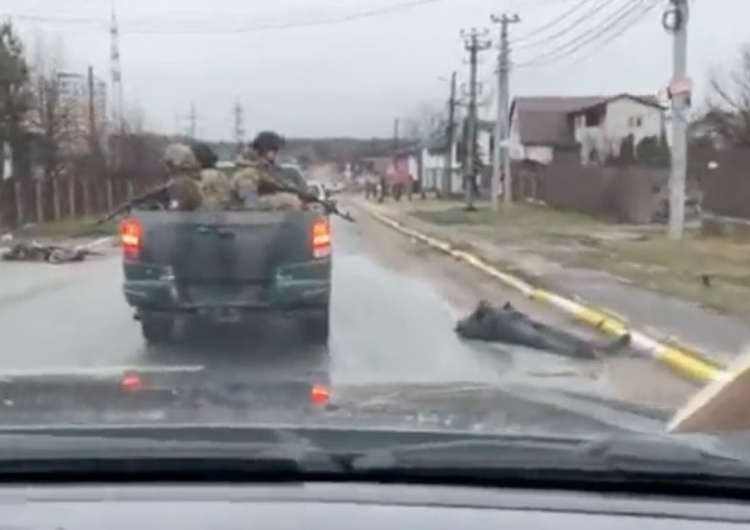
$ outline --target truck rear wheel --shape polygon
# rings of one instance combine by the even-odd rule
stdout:
[[[323,344],[327,344],[329,339],[330,331],[330,326],[329,311],[327,310],[316,315],[307,317],[304,322],[305,333],[307,338],[314,343]]]
[[[170,317],[149,315],[142,315],[140,320],[142,335],[148,344],[163,344],[171,341],[174,333],[174,319]]]

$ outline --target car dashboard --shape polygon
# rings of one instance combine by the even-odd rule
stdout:
[[[110,530],[142,528],[209,529],[213,530],[259,528],[279,530],[303,528],[349,529],[353,523],[360,530],[380,530],[384,528],[465,530],[534,529],[578,530],[585,528],[615,530],[636,529],[640,530],[663,529],[702,530],[712,528],[749,528],[750,508],[746,503],[709,499],[653,498],[587,493],[438,486],[351,483],[255,483],[248,485],[126,485],[116,484],[3,487],[0,491],[2,507],[0,529],[27,530]]]

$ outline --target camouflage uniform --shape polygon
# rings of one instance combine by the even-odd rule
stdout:
[[[229,177],[220,171],[214,168],[208,168],[201,171],[200,183],[204,204],[207,208],[214,209],[226,207],[233,201],[236,196],[234,192],[232,181]]]
[[[304,204],[296,194],[282,192],[268,192],[268,188],[274,186],[267,181],[272,180],[279,182],[283,182],[278,170],[272,163],[254,154],[250,154],[237,164],[241,168],[232,176],[232,188],[237,191],[239,196],[245,196],[250,192],[259,195],[258,203],[260,208],[275,210],[300,210],[304,209]]]
[[[192,211],[202,207],[203,199],[199,183],[200,173],[200,166],[195,156],[190,148],[183,144],[170,144],[165,151],[164,162],[168,171],[171,183],[170,194],[170,209],[186,211]]]

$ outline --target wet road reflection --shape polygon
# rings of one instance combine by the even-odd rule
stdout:
[[[305,346],[293,323],[282,320],[212,337],[190,332],[186,339],[169,347],[147,348],[120,291],[121,273],[117,250],[107,259],[60,267],[37,264],[14,264],[0,268],[0,368],[5,369],[71,369],[87,367],[203,365],[210,373],[246,378],[328,378],[335,384],[472,381],[487,383],[510,379],[517,383],[529,379],[548,385],[563,385],[579,391],[606,392],[601,383],[584,378],[559,376],[567,371],[577,374],[576,363],[556,356],[517,348],[462,343],[453,332],[454,321],[461,315],[429,281],[402,273],[374,258],[377,248],[362,234],[357,224],[335,223],[334,283],[330,347]]]

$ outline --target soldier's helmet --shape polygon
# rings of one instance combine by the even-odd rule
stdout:
[[[251,143],[251,147],[257,154],[265,154],[272,151],[278,152],[284,147],[285,142],[284,138],[275,132],[271,131],[263,131],[256,136]]]
[[[193,154],[201,168],[206,169],[215,167],[218,161],[218,157],[212,149],[206,143],[195,143],[191,147]]]
[[[192,150],[187,145],[181,144],[171,144],[166,148],[163,159],[168,168],[174,169],[189,170],[201,169],[196,157]]]

